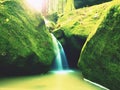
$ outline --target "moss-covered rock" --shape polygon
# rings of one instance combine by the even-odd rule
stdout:
[[[91,34],[88,38],[86,44],[85,44],[83,49],[82,50],[78,65],[84,76],[84,77],[89,79],[93,81],[103,85],[110,89],[111,90],[119,90],[120,88],[120,53],[120,4],[116,5],[116,4],[110,8],[107,13],[107,14],[97,29],[95,34]]]
[[[100,5],[96,5],[91,7],[87,7],[79,9],[66,13],[63,15],[59,16],[58,23],[57,21],[57,26],[56,26],[58,30],[57,30],[53,32],[54,34],[57,38],[62,44],[65,50],[68,60],[70,67],[74,68],[75,67],[76,69],[79,57],[79,55],[84,44],[88,36],[91,32],[92,30],[98,26],[99,22],[101,19],[101,18],[104,14],[105,9],[109,8],[107,7],[112,3],[110,2],[106,3]]]
[[[0,0],[0,75],[9,74],[7,75],[16,74],[22,74],[33,73],[44,72],[48,70],[51,64],[54,57],[53,47],[52,43],[52,39],[50,35],[48,30],[47,30],[43,19],[39,13],[29,8],[24,1],[25,0]]]

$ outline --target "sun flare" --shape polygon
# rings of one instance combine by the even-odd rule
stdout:
[[[44,1],[42,0],[26,0],[27,3],[29,7],[30,7],[38,11],[41,11],[43,7],[44,3]]]

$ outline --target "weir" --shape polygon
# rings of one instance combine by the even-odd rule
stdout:
[[[53,34],[51,34],[52,36],[54,47],[54,51],[56,56],[54,62],[53,63],[53,67],[52,65],[53,70],[65,70],[69,69],[68,63],[67,60],[64,50],[61,44],[55,37]]]

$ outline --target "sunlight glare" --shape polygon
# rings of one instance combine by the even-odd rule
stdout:
[[[41,11],[43,7],[44,1],[42,0],[26,0],[29,7],[33,8],[38,11]]]
[[[75,72],[72,70],[59,70],[57,71],[51,71],[52,73],[57,74],[65,74]]]

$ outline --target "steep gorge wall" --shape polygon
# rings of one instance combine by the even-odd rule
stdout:
[[[31,10],[25,5],[24,0],[0,0],[0,75],[4,75],[23,74],[29,74],[45,72],[48,70],[54,58],[53,46],[52,39],[47,29],[46,28],[44,21],[41,15],[37,12]]]
[[[78,64],[79,67],[85,77],[93,81],[103,85],[104,86],[105,86],[111,90],[119,90],[120,88],[119,83],[120,85],[120,4],[118,4],[113,6],[112,6],[108,12],[104,19],[99,26],[95,34],[92,36],[89,36],[87,41],[81,53]],[[91,37],[91,39],[89,38]]]

